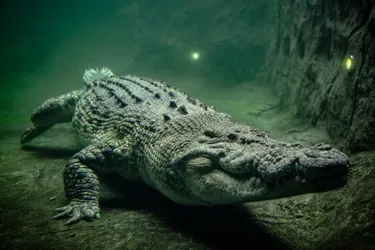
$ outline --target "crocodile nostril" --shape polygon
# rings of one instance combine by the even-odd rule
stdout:
[[[221,152],[217,155],[221,158],[223,158],[227,155],[226,154],[225,152]]]
[[[230,142],[234,142],[238,140],[238,136],[239,135],[235,134],[232,133],[227,136],[227,137]]]

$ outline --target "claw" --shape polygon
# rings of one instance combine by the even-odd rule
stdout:
[[[23,144],[29,142],[37,136],[47,130],[51,126],[41,127],[37,127],[33,126],[31,127],[26,129],[21,136],[20,140],[21,144]]]
[[[35,133],[35,127],[29,127],[31,128],[27,128],[23,133],[20,140],[22,144],[23,143],[26,143],[30,141],[33,137],[33,133]]]
[[[98,206],[97,202],[92,201],[80,200],[72,200],[69,205],[59,208],[56,209],[56,212],[60,212],[60,213],[50,218],[54,219],[58,219],[66,217],[70,217],[70,219],[64,224],[67,225],[72,224],[82,219],[89,221],[100,218],[99,206]]]
[[[69,216],[71,212],[72,208],[71,207],[68,211],[68,209],[64,211],[61,212],[62,211],[57,211],[58,209],[55,210],[58,212],[60,212],[60,213],[50,218],[53,219],[57,219]],[[58,208],[61,209],[63,208]]]
[[[54,210],[57,212],[62,212],[67,210],[72,207],[67,206],[63,206],[65,207],[61,207]]]

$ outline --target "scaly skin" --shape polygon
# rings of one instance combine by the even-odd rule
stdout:
[[[158,190],[168,198],[180,204],[207,206],[230,204],[285,197],[304,193],[330,189],[336,187],[327,184],[345,184],[349,163],[346,155],[326,144],[318,144],[308,149],[298,144],[289,144],[271,139],[267,134],[247,125],[233,121],[229,115],[217,112],[212,108],[159,81],[133,76],[116,76],[108,69],[104,68],[100,70],[87,70],[83,77],[87,88],[48,100],[32,114],[33,126],[25,131],[21,138],[21,143],[26,143],[57,123],[72,121],[74,127],[83,144],[83,149],[71,157],[64,171],[64,181],[66,194],[69,201],[67,206],[57,209],[59,213],[54,218],[70,217],[67,224],[79,221],[81,219],[92,220],[100,217],[99,200],[99,184],[97,174],[104,172],[115,172],[132,181],[140,181]]]

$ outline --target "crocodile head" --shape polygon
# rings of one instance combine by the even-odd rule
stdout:
[[[184,198],[178,201],[182,203],[200,205],[221,205],[280,198],[306,193],[324,191],[339,187],[346,183],[349,163],[347,155],[326,144],[319,144],[309,148],[304,147],[298,144],[288,144],[271,139],[266,134],[248,126],[237,124],[233,126],[222,126],[218,129],[207,129],[192,143],[190,147],[175,158],[173,164],[179,166],[179,175],[183,176],[183,184],[187,193]]]

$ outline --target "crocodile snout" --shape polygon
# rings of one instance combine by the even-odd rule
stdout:
[[[349,165],[349,160],[348,156],[341,152],[337,150],[332,148],[324,150],[314,148],[308,149],[302,154],[298,158],[297,172],[301,173],[305,179],[310,180],[315,180],[326,179],[343,176],[346,176],[348,171]]]

